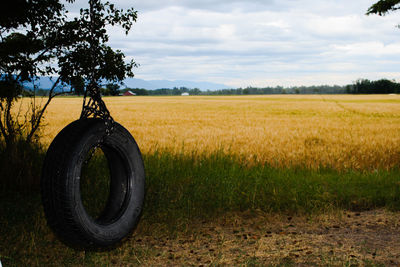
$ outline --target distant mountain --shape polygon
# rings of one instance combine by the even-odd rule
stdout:
[[[171,89],[175,87],[185,87],[193,89],[194,88],[198,88],[201,90],[215,90],[231,88],[229,86],[222,84],[207,82],[198,82],[179,80],[172,81],[166,80],[149,80],[149,81],[141,79],[135,78],[128,78],[123,81],[124,83],[122,88],[126,87],[133,88],[143,88],[149,90],[164,88],[169,88]],[[32,89],[35,83],[39,89],[50,89],[57,78],[53,77],[51,81],[48,77],[41,77],[34,83],[26,83],[25,87]],[[67,90],[70,87],[66,87]]]
[[[25,82],[24,85],[25,88],[32,89],[35,87],[33,86],[37,86],[38,89],[42,89],[47,90],[51,89],[54,83],[56,82],[57,78],[58,77],[39,77],[39,79],[33,82]],[[70,86],[65,86],[65,89],[63,90],[69,90]],[[61,86],[58,86],[58,88],[61,88]]]

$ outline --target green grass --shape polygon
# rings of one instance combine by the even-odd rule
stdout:
[[[229,212],[253,210],[260,210],[271,213],[298,214],[313,214],[341,210],[365,210],[383,207],[392,210],[400,210],[400,170],[365,172],[352,171],[340,172],[333,170],[308,170],[295,168],[279,169],[261,165],[249,165],[242,159],[219,153],[208,156],[188,156],[161,151],[150,155],[144,155],[144,159],[147,177],[146,200],[141,224],[154,229],[160,228],[172,233],[181,230],[195,220],[206,218],[208,220]],[[5,186],[11,182],[2,182],[0,189],[0,235],[3,239],[0,243],[0,259],[4,266],[58,265],[110,265],[116,258],[123,266],[124,260],[135,261],[140,265],[140,259],[151,255],[151,251],[141,251],[131,247],[122,247],[106,254],[78,252],[63,246],[52,234],[46,225],[41,205],[37,183],[28,182],[29,188],[13,188]],[[92,166],[87,170],[88,176],[103,177],[91,186],[101,189],[108,175],[104,157],[98,156],[93,159]],[[104,203],[96,198],[99,194],[90,195],[90,191],[87,196],[89,203]],[[1,176],[3,181],[13,178]],[[38,152],[42,157],[44,152]],[[249,266],[253,264],[250,258]]]
[[[93,218],[98,218],[102,213],[106,205],[109,196],[110,188],[110,171],[104,154],[101,149],[97,149],[89,153],[93,153],[92,158],[86,157],[87,164],[84,164],[81,172],[80,185],[80,189],[82,202],[85,209],[88,214]]]
[[[219,153],[208,156],[197,156],[189,157],[182,155],[173,155],[167,152],[160,152],[152,155],[144,155],[147,177],[147,192],[144,218],[151,220],[157,220],[169,218],[176,219],[186,219],[213,216],[226,212],[254,209],[262,210],[266,212],[274,212],[295,214],[320,213],[336,209],[365,210],[382,207],[392,210],[400,210],[400,170],[365,172],[352,171],[342,172],[331,170],[277,169],[262,165],[246,166],[241,159]]]
[[[29,143],[22,139],[18,140],[11,148],[6,149],[3,140],[0,139],[0,194],[2,190],[25,191],[38,190],[40,175],[45,153],[44,149],[40,144],[35,142]]]

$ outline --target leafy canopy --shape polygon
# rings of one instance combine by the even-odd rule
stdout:
[[[126,76],[134,77],[132,70],[137,64],[132,60],[126,64],[124,60],[126,56],[119,50],[113,50],[107,43],[109,39],[106,29],[107,26],[121,25],[127,35],[137,18],[137,12],[131,8],[125,11],[115,8],[116,7],[108,2],[103,5],[100,0],[89,0],[89,8],[80,10],[80,17],[66,23],[65,32],[74,43],[64,54],[59,57],[60,74],[62,81],[73,85],[78,84],[99,84],[102,80],[106,80],[116,82],[121,82]]]
[[[367,15],[372,14],[377,14],[381,16],[386,14],[392,11],[396,11],[396,10],[400,9],[400,0],[381,0],[377,2],[370,7],[367,12]]]
[[[68,20],[66,6],[59,0],[7,0],[7,8],[0,9],[0,136],[10,143],[23,132],[28,131],[27,140],[31,139],[38,127],[45,110],[52,98],[56,95],[55,87],[63,83],[70,84],[76,93],[82,93],[91,88],[99,88],[99,83],[105,80],[120,82],[127,76],[133,77],[132,69],[137,65],[134,61],[125,62],[125,56],[121,51],[112,49],[107,43],[109,39],[106,28],[108,26],[120,25],[128,33],[137,17],[137,13],[132,8],[125,11],[117,8],[109,2],[103,3],[99,0],[88,0],[89,8],[80,9],[80,16]],[[25,114],[26,121],[22,122],[10,111],[18,97],[24,91],[23,82],[35,82],[39,76],[54,76],[58,77],[50,91],[48,99],[43,108],[37,108],[33,99],[31,114]],[[65,0],[64,3],[73,3],[75,0]]]
[[[0,71],[2,80],[10,80],[15,79],[17,82],[30,81],[39,75],[49,75],[55,72],[54,66],[49,62],[57,57],[63,47],[67,47],[71,42],[63,37],[60,32],[66,18],[66,11],[64,5],[57,0],[14,0],[8,2],[8,7],[0,9]]]
[[[137,17],[137,12],[131,8],[125,11],[117,8],[109,2],[103,3],[99,0],[89,0],[89,8],[81,9],[79,17],[67,20],[65,5],[58,0],[14,0],[8,2],[8,8],[0,9],[0,81],[13,80],[19,82],[32,81],[39,76],[56,76],[60,77],[59,81],[69,84],[79,91],[83,91],[88,80],[95,82],[105,80],[120,82],[127,76],[133,77],[132,69],[137,65],[133,60],[125,64],[125,56],[121,51],[112,49],[107,43],[109,39],[106,28],[108,26],[120,25],[128,33]],[[74,0],[67,0],[66,2],[74,3]]]

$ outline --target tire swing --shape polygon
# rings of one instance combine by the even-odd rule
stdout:
[[[112,247],[116,245],[131,233],[138,223],[141,213],[144,199],[145,185],[145,176],[143,162],[139,148],[131,134],[122,126],[113,120],[101,97],[99,88],[93,85],[92,90],[88,89],[90,99],[86,103],[86,93],[84,99],[84,103],[80,119],[69,124],[58,134],[52,142],[47,152],[42,170],[41,189],[44,212],[49,226],[64,243],[76,249],[102,249]],[[82,168],[87,162],[88,157],[93,156],[95,150],[100,148],[103,152],[108,164],[110,174],[108,196],[103,209],[97,217],[92,217],[86,210],[82,200],[81,185]]]

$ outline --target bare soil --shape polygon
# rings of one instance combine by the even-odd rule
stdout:
[[[270,215],[258,212],[235,214],[227,215],[211,222],[207,220],[191,225],[184,233],[180,233],[173,237],[169,235],[163,235],[162,231],[150,233],[142,227],[128,244],[142,252],[139,263],[144,266],[239,266],[263,266],[267,265],[296,266],[322,265],[327,266],[341,266],[345,264],[349,266],[400,266],[400,213],[394,213],[383,210],[374,210],[362,212],[338,212],[327,215],[309,216],[296,216]]]

